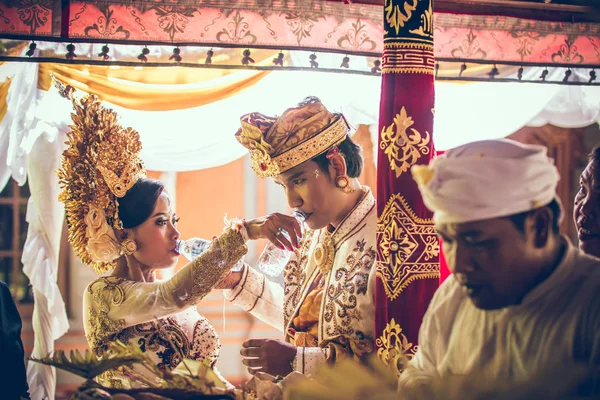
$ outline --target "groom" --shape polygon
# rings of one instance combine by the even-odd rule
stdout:
[[[312,97],[287,110],[278,118],[252,113],[243,116],[236,137],[241,144],[249,149],[254,171],[261,177],[271,178],[284,190],[290,207],[306,215],[303,237],[295,218],[277,213],[256,219],[262,224],[249,224],[248,234],[250,239],[266,238],[280,247],[294,251],[283,272],[283,288],[267,279],[258,271],[246,265],[240,272],[232,272],[219,287],[223,289],[226,298],[263,321],[281,330],[283,339],[252,339],[245,342],[241,353],[250,373],[263,372],[284,377],[294,370],[306,374],[313,374],[319,365],[350,357],[360,359],[373,350],[374,332],[374,300],[377,222],[375,200],[369,188],[361,185],[358,180],[363,164],[360,148],[350,138],[348,125],[343,115],[329,112],[317,98]],[[290,241],[280,234],[281,227],[290,233]]]

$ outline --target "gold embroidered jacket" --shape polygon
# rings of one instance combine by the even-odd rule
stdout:
[[[342,356],[360,356],[372,350],[374,330],[374,300],[376,268],[376,229],[377,221],[375,200],[369,188],[360,202],[349,214],[331,236],[335,250],[332,269],[325,277],[326,282],[319,319],[318,336],[318,347],[298,347],[294,370],[308,374],[314,373],[319,364],[327,361],[334,362]],[[320,272],[315,255],[320,236],[327,228],[305,232],[300,247],[293,255],[284,270],[284,288],[268,280],[259,272],[247,266],[238,285],[231,290],[223,291],[226,298],[263,321],[286,333]]]
[[[234,229],[226,229],[222,235],[216,238],[205,252],[180,270],[170,280],[159,282],[135,282],[116,277],[101,277],[90,283],[84,292],[84,327],[87,340],[92,350],[99,355],[106,351],[109,341],[119,340],[125,343],[135,343],[154,360],[159,368],[173,369],[185,358],[208,361],[214,367],[220,347],[218,336],[209,321],[200,315],[193,306],[213,289],[220,282],[230,269],[247,251],[242,235]],[[113,387],[136,387],[149,385],[148,377],[143,368],[120,368],[100,378],[103,384]]]

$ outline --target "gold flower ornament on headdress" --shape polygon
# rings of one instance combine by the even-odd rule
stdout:
[[[260,177],[275,177],[325,152],[342,142],[347,136],[350,128],[343,115],[329,112],[317,98],[310,98],[298,106],[288,109],[279,117],[269,117],[255,112],[241,116],[241,127],[236,134],[236,139],[249,150],[253,170]]]
[[[141,146],[138,132],[130,128],[123,128],[117,121],[117,114],[112,110],[104,108],[96,96],[87,95],[80,99],[72,98],[74,109],[72,116],[73,123],[67,136],[67,148],[63,154],[61,167],[58,173],[61,190],[58,200],[65,204],[67,225],[69,230],[68,239],[78,257],[98,273],[104,273],[114,268],[116,259],[121,255],[120,241],[116,238],[114,229],[124,229],[118,215],[118,201],[140,178],[145,176],[144,166],[139,157]]]

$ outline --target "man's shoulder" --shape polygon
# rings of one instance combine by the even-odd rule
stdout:
[[[571,272],[571,275],[582,284],[588,286],[600,286],[600,259],[586,254],[579,250],[578,249],[575,255]]]
[[[439,287],[436,291],[430,303],[429,310],[430,313],[441,313],[445,314],[450,312],[451,313],[453,309],[457,308],[463,301],[468,300],[465,292],[461,289],[460,285],[453,275],[450,275]]]

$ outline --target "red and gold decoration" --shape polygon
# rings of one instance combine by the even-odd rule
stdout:
[[[143,46],[159,44],[199,45],[218,48],[233,47],[250,50],[264,48],[308,50],[314,52],[335,52],[344,56],[362,55],[380,57],[385,48],[381,38],[392,34],[397,37],[404,31],[415,37],[426,37],[432,31],[433,11],[430,3],[416,0],[379,4],[358,1],[313,1],[277,2],[253,0],[234,2],[227,0],[188,0],[182,3],[145,0],[126,2],[119,0],[64,0],[60,2],[49,0],[17,0],[1,2],[0,7],[0,35],[5,38],[41,41],[63,41],[72,51],[62,55],[62,61],[81,59],[82,55],[77,53],[77,43],[120,44],[141,45],[140,63],[156,61]],[[556,22],[497,15],[477,15],[473,13],[453,13],[435,12],[436,32],[435,55],[438,60],[485,61],[492,66],[493,61],[545,65],[599,65],[600,25],[596,22]],[[396,47],[385,49],[388,57],[396,58],[400,63],[392,68],[421,68],[422,46],[412,40]],[[177,56],[167,62],[175,65],[191,60]],[[318,68],[317,54],[313,53],[307,66]],[[96,57],[101,61],[110,54],[114,58],[114,52],[102,51]],[[417,17],[418,26],[411,23]],[[382,12],[386,21],[381,24]],[[348,67],[347,61],[339,69]]]
[[[416,352],[419,328],[424,314],[439,283],[439,247],[430,212],[424,205],[419,191],[410,173],[410,167],[419,164],[428,164],[434,153],[433,138],[434,72],[435,66],[433,36],[433,0],[386,0],[384,8],[384,51],[382,61],[383,83],[380,110],[377,190],[378,196],[377,256],[376,323],[375,332],[377,352],[383,361],[399,370],[402,366],[396,365],[402,354],[409,358]]]

